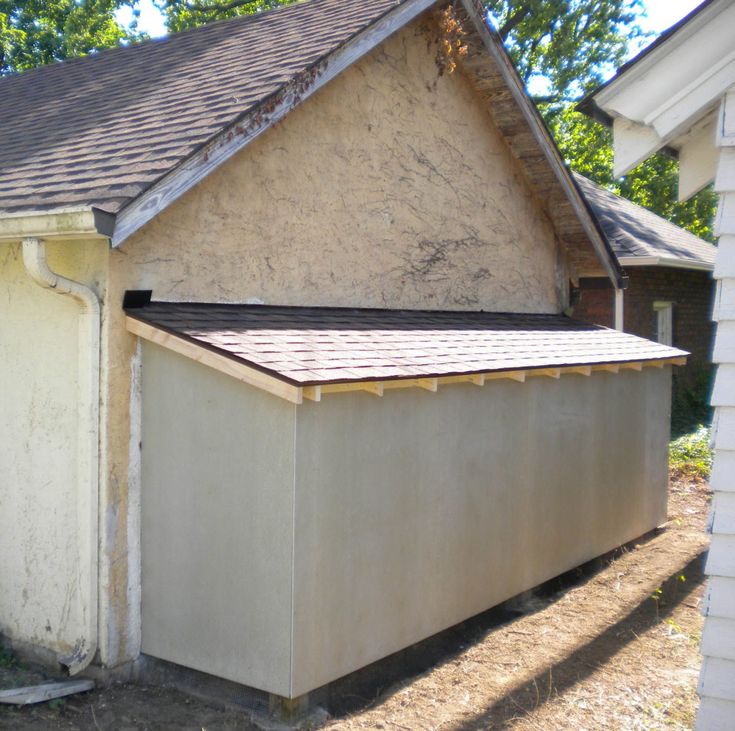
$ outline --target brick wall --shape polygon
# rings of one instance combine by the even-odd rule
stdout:
[[[657,333],[657,317],[653,307],[655,301],[669,301],[673,303],[673,345],[692,353],[685,368],[675,368],[674,385],[674,400],[687,399],[687,393],[705,388],[709,380],[709,376],[714,328],[710,318],[714,288],[714,283],[710,273],[665,267],[632,267],[625,270],[631,280],[624,296],[624,330],[655,341]],[[614,325],[614,290],[583,290],[574,312],[574,318],[611,327]]]

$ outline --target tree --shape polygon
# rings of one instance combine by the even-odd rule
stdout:
[[[126,30],[115,18],[115,11],[124,4],[124,0],[0,0],[0,75],[21,71],[68,58],[119,45],[124,41],[140,38],[134,27]]]

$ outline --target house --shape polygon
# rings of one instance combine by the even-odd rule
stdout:
[[[711,351],[714,332],[710,317],[715,288],[712,278],[716,252],[715,246],[649,211],[597,185],[583,176],[575,174],[575,178],[605,233],[620,264],[630,277],[623,296],[623,329],[627,332],[680,348],[690,353],[687,365],[674,373],[673,402],[673,428],[678,429],[690,427],[699,420],[707,421],[706,408],[710,391]],[[583,280],[573,314],[575,318],[611,327],[615,326],[615,302],[609,281],[603,278]]]
[[[34,648],[78,674],[93,664],[122,671],[151,656],[291,699],[439,631],[652,529],[665,519],[671,366],[684,363],[684,351],[564,317],[572,288],[584,277],[608,277],[616,288],[624,284],[620,268],[478,4],[409,0],[312,0],[0,80],[0,259],[2,420],[0,424],[0,630],[17,648]]]
[[[713,181],[720,200],[715,226],[719,239],[714,274],[717,286],[713,318],[717,324],[713,360],[718,367],[711,403],[716,407],[713,440],[715,452],[711,486],[715,493],[712,514],[712,540],[706,567],[710,578],[704,610],[706,617],[701,647],[704,659],[700,685],[701,705],[697,722],[698,729],[727,729],[735,727],[735,268],[735,37],[735,2],[731,0],[712,0],[705,2],[624,67],[607,84],[594,92],[585,102],[582,108],[613,128],[616,172],[619,176],[656,151],[666,149],[676,154],[679,161],[679,198],[685,199]]]

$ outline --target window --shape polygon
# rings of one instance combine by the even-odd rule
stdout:
[[[659,343],[670,346],[673,346],[673,303],[657,301],[653,305],[656,316],[656,339]]]

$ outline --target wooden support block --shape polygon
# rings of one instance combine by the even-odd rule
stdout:
[[[649,366],[659,368],[663,368],[665,364],[665,361],[661,360],[657,360],[659,361],[648,361],[643,363],[644,366]]]
[[[361,384],[359,389],[378,396],[381,397],[384,395],[384,382],[366,382]]]
[[[542,376],[550,377],[555,379],[559,379],[561,374],[561,368],[547,368],[545,369],[536,369],[529,371],[529,375]]]
[[[576,367],[572,367],[564,370],[566,372],[578,374],[585,376],[591,376],[592,368],[591,366],[580,366]]]
[[[322,393],[321,386],[313,386],[309,387],[305,387],[302,389],[303,397],[316,402],[320,402]]]
[[[616,364],[603,364],[599,365],[593,366],[593,370],[596,371],[608,372],[616,374],[619,373],[620,366]]]
[[[469,381],[474,384],[478,386],[485,386],[485,374],[478,374],[477,375],[473,375],[469,377]]]
[[[427,379],[417,379],[415,385],[419,388],[427,390],[436,393],[438,389],[438,378],[429,378]]]
[[[643,365],[641,362],[635,362],[631,363],[625,363],[620,366],[625,369],[629,369],[637,371],[642,371]]]
[[[491,380],[508,379],[520,382],[525,382],[527,373],[526,371],[506,371],[502,372],[485,374],[486,378]]]
[[[673,365],[678,366],[682,366],[686,365],[687,359],[686,357],[676,357],[678,358],[671,359],[669,362]]]

